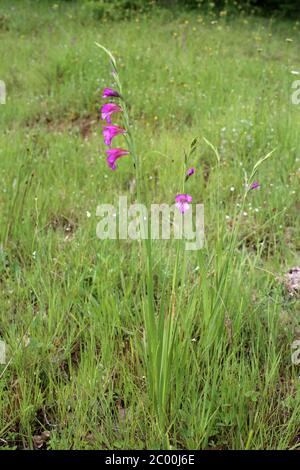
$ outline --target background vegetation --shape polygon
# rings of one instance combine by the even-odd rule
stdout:
[[[207,0],[116,0],[112,1],[108,0],[82,0],[100,14],[118,15],[118,11],[124,14],[135,11],[146,11],[156,6],[159,6],[172,9],[179,7],[186,9],[194,9],[208,12],[225,11],[234,14],[241,11],[269,15],[273,14],[293,17],[300,12],[300,6],[298,0]],[[76,2],[76,0],[66,0],[69,1]]]
[[[1,78],[7,85],[7,104],[0,107],[0,221],[0,336],[7,344],[8,363],[0,367],[0,446],[4,448],[91,449],[100,448],[147,448],[282,449],[299,447],[300,406],[299,367],[291,362],[291,343],[299,337],[299,297],[290,295],[281,279],[291,266],[299,265],[299,142],[300,108],[291,104],[291,87],[299,72],[299,22],[250,16],[246,9],[234,17],[227,11],[177,10],[153,6],[144,12],[133,11],[127,19],[99,14],[99,2],[2,1],[0,6]],[[96,208],[99,203],[117,201],[119,194],[127,194],[134,185],[131,159],[122,159],[115,174],[106,167],[99,122],[102,87],[111,84],[107,60],[94,45],[95,40],[111,48],[117,59],[126,96],[134,119],[134,130],[150,197],[155,202],[173,201],[178,189],[183,151],[196,136],[200,142],[192,163],[198,168],[189,186],[195,201],[205,203],[206,247],[199,253],[185,253],[176,294],[176,311],[180,317],[171,365],[167,435],[161,435],[149,396],[142,344],[144,339],[139,246],[134,242],[99,241],[96,236]],[[158,309],[171,290],[174,246],[166,241],[155,246],[154,285]],[[236,211],[241,209],[245,171],[248,175],[256,161],[275,148],[272,158],[259,168],[260,190],[252,192],[242,212],[242,222],[235,245],[229,251],[228,238],[236,223]],[[204,143],[204,136],[217,147],[222,161],[218,169],[213,151]]]

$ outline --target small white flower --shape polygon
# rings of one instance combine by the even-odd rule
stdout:
[[[89,218],[91,217],[91,213],[88,211],[86,211],[86,215],[88,219]]]

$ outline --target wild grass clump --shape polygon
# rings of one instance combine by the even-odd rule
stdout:
[[[0,444],[1,448],[86,449],[169,448],[186,449],[291,449],[299,447],[299,365],[292,362],[292,346],[299,337],[299,296],[287,289],[284,275],[299,264],[299,107],[291,103],[292,84],[299,73],[299,23],[242,16],[231,20],[193,12],[154,11],[119,22],[88,16],[79,5],[68,2],[28,2],[1,2],[1,50],[0,77],[7,85],[7,103],[0,106],[0,174],[1,182],[0,195],[0,339],[6,342],[7,363],[0,366]],[[104,146],[100,138],[101,90],[108,85],[108,62],[94,42],[108,45],[118,64],[118,73],[127,99],[131,130],[143,172],[142,190],[151,202],[174,201],[184,176],[183,152],[197,136],[197,146],[188,168],[196,167],[184,192],[205,205],[205,248],[193,253],[177,250],[176,241],[156,242],[151,247],[151,285],[145,283],[147,272],[139,243],[127,240],[99,240],[96,235],[98,203],[116,203],[119,194],[129,194],[134,203],[136,196],[136,177],[131,159],[124,156],[116,173],[107,166]],[[256,163],[275,149],[271,157],[255,168]],[[249,190],[249,185],[259,181],[260,188]]]

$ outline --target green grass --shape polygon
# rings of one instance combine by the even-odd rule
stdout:
[[[84,4],[2,0],[0,8],[0,32],[1,50],[0,77],[7,85],[7,104],[0,107],[0,211],[1,215],[0,314],[0,336],[7,344],[8,366],[0,366],[0,447],[30,449],[44,430],[51,434],[44,447],[50,449],[141,449],[145,448],[230,449],[289,449],[300,445],[300,410],[299,366],[291,364],[291,343],[300,336],[299,299],[289,296],[279,279],[288,268],[300,264],[299,216],[300,108],[291,104],[292,70],[299,70],[299,24],[242,16],[238,18],[211,18],[192,13],[158,10],[120,23],[96,19]],[[181,252],[174,293],[175,245],[158,241],[153,248],[153,279],[156,314],[164,308],[176,310],[177,325],[172,353],[169,359],[165,427],[163,431],[149,390],[149,378],[144,350],[143,271],[139,243],[132,241],[100,241],[96,236],[96,206],[104,201],[112,203],[127,193],[134,174],[131,159],[121,159],[117,172],[111,172],[106,166],[99,122],[100,88],[111,85],[107,58],[95,45],[96,41],[110,48],[117,58],[121,78],[133,121],[133,129],[144,173],[148,198],[153,202],[172,202],[179,189],[183,153],[195,136],[200,142],[192,161],[199,169],[188,185],[195,202],[205,203],[206,245],[200,252]],[[245,171],[249,177],[255,163],[274,148],[274,154],[257,171],[262,188],[249,194],[234,245],[230,245],[234,214],[242,202]],[[221,159],[219,167],[204,137],[218,149]]]

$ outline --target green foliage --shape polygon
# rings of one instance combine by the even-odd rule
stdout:
[[[263,13],[281,12],[285,14],[291,14],[300,11],[299,0],[174,0],[172,3],[184,6],[189,6],[195,8],[214,9],[212,8],[222,9],[226,8],[230,10],[250,10],[254,8]],[[170,2],[165,2],[165,5],[170,4]]]
[[[130,12],[137,11],[143,12],[148,10],[154,4],[169,8],[180,7],[201,9],[204,11],[222,10],[226,9],[231,12],[247,11],[252,12],[256,11],[264,14],[281,13],[285,15],[291,15],[300,12],[299,0],[238,0],[175,0],[158,0],[154,1],[148,0],[115,0],[113,3],[108,0],[87,0],[87,4],[93,9],[96,16],[101,17],[106,15],[112,18],[118,18],[123,15],[130,16]]]
[[[175,449],[290,449],[299,447],[300,398],[299,367],[291,363],[291,343],[300,336],[299,298],[288,295],[281,278],[290,266],[299,266],[299,197],[300,107],[291,103],[292,84],[299,72],[299,23],[241,15],[230,19],[193,10],[154,10],[121,22],[110,22],[105,16],[98,20],[82,2],[59,2],[2,0],[0,79],[7,84],[7,103],[0,106],[0,339],[6,341],[9,364],[0,366],[0,447],[26,449],[40,445],[45,449],[150,449],[171,447]],[[109,47],[117,59],[125,97],[130,107],[137,150],[145,170],[145,185],[151,202],[172,202],[180,184],[183,152],[196,136],[198,145],[191,162],[197,171],[188,182],[195,201],[205,203],[206,248],[196,253],[184,252],[177,262],[174,242],[157,242],[153,249],[155,317],[163,324],[164,312],[172,311],[179,318],[172,348],[150,352],[154,366],[146,369],[143,347],[145,341],[141,254],[138,243],[131,241],[98,240],[96,234],[98,203],[115,203],[134,186],[134,170],[129,159],[124,159],[115,173],[106,167],[99,120],[102,87],[114,85],[107,62],[95,41]],[[274,154],[257,169],[262,189],[251,192],[242,213],[237,239],[230,243],[237,212],[242,208],[245,172],[249,177],[256,162],[274,148]],[[167,410],[168,435],[160,433],[148,388],[149,376],[155,367],[168,372],[152,378],[163,406]],[[43,440],[45,431],[51,435]]]
[[[86,8],[91,10],[95,18],[98,19],[105,18],[118,20],[120,19],[129,18],[133,14],[146,12],[152,4],[153,2],[146,0],[115,0],[112,2],[109,0],[84,0],[84,4]]]

